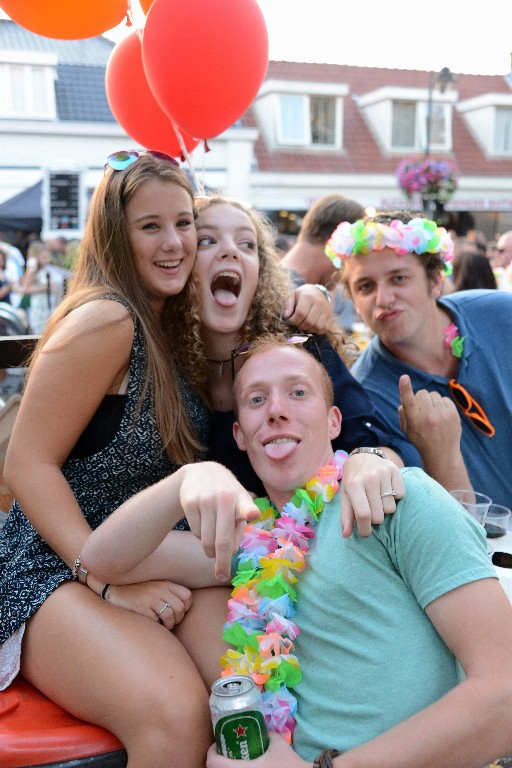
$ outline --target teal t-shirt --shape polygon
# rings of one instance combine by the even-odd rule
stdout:
[[[308,558],[307,568],[299,578],[296,622],[302,631],[293,643],[304,677],[295,690],[298,703],[297,724],[294,736],[294,748],[305,760],[312,760],[323,748],[330,747],[344,751],[366,742],[439,699],[462,679],[463,674],[456,660],[435,630],[424,610],[425,606],[446,592],[472,581],[497,576],[488,555],[484,530],[443,488],[418,468],[402,469],[406,491],[405,498],[398,503],[395,514],[386,516],[383,523],[374,527],[371,537],[361,538],[356,531],[349,539],[342,539],[339,495],[324,508]]]

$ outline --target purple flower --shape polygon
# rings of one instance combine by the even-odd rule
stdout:
[[[430,199],[445,203],[451,197],[457,186],[457,167],[453,160],[447,159],[437,159],[433,157],[414,157],[402,160],[397,169],[396,174],[399,186],[409,198],[413,193],[419,192],[424,199]]]

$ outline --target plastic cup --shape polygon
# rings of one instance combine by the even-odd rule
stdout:
[[[490,506],[492,502],[491,498],[482,493],[477,492],[467,489],[469,490],[456,490],[450,491],[450,495],[460,502],[463,507],[482,525],[485,526],[486,517]]]
[[[503,536],[507,534],[509,521],[512,513],[510,509],[504,506],[496,504],[490,504],[487,513],[484,525],[486,532],[487,538],[495,538]]]
[[[354,322],[352,326],[352,331],[353,339],[361,351],[365,349],[371,339],[372,334],[370,330],[365,323],[361,322]]]

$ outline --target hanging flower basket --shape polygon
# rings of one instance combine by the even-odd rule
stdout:
[[[453,194],[457,186],[457,166],[452,160],[444,159],[414,157],[402,160],[397,169],[396,174],[399,186],[410,199],[417,192],[424,201],[431,200],[444,205]]]

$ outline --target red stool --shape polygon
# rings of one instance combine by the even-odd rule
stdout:
[[[127,761],[126,751],[115,736],[103,728],[81,721],[58,706],[19,676],[6,690],[0,693],[0,768],[38,768],[42,766],[49,768],[76,768],[83,766],[94,768],[125,768]]]

